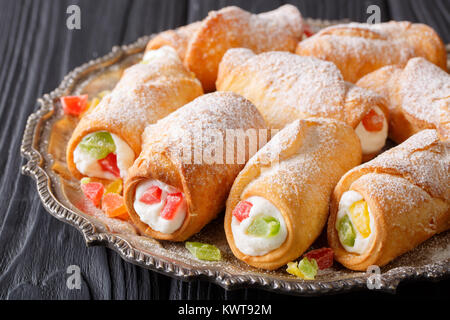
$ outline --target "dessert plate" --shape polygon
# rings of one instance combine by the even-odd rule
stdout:
[[[438,280],[450,276],[450,232],[445,232],[433,237],[415,249],[403,255],[381,269],[379,275],[372,272],[356,272],[348,270],[336,263],[332,268],[320,271],[315,280],[302,280],[289,275],[283,268],[273,271],[265,271],[252,268],[235,258],[227,245],[223,225],[223,214],[189,240],[204,242],[216,245],[222,252],[223,260],[216,262],[206,262],[197,260],[185,249],[184,244],[153,240],[139,235],[132,224],[107,217],[87,202],[79,189],[79,182],[73,179],[68,172],[65,163],[65,148],[76,123],[64,115],[58,98],[67,95],[89,94],[94,96],[104,90],[111,90],[119,78],[122,70],[140,60],[148,40],[153,36],[146,36],[129,45],[114,47],[109,54],[84,64],[68,74],[57,89],[37,100],[41,106],[37,111],[29,116],[22,141],[21,155],[29,161],[22,167],[22,173],[33,177],[36,181],[37,191],[45,208],[52,216],[73,226],[81,232],[88,246],[99,245],[106,246],[118,252],[123,259],[140,266],[183,280],[209,280],[227,289],[257,287],[268,290],[298,295],[315,295],[340,292],[375,287],[380,290],[393,292],[401,281],[416,279],[427,279]],[[327,26],[348,21],[326,21],[305,19],[314,31]],[[312,249],[326,246],[326,237],[324,233],[313,245]],[[450,66],[450,45],[447,45],[448,62]]]

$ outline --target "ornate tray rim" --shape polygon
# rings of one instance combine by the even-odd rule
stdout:
[[[69,209],[60,203],[51,189],[50,178],[43,167],[44,158],[37,148],[40,142],[41,129],[46,120],[52,116],[55,107],[54,100],[68,92],[82,78],[92,72],[115,63],[125,56],[142,51],[149,40],[153,35],[140,38],[132,44],[113,47],[111,52],[101,57],[85,63],[68,73],[56,89],[38,99],[40,108],[29,116],[24,133],[20,150],[22,157],[29,160],[21,167],[21,173],[30,176],[35,179],[39,196],[45,209],[57,219],[73,226],[80,231],[83,236],[87,246],[102,245],[114,250],[125,260],[137,265],[184,281],[201,280],[208,280],[228,290],[253,287],[287,294],[309,296],[344,292],[367,289],[368,274],[353,278],[331,281],[291,281],[274,279],[269,276],[245,275],[233,275],[224,271],[183,267],[167,259],[153,256],[136,249],[127,241],[118,235],[111,232],[97,232],[95,225],[85,217]],[[395,293],[397,286],[403,281],[418,279],[427,279],[436,281],[450,277],[450,269],[448,261],[441,261],[419,267],[398,267],[381,274],[381,286],[377,291]],[[349,21],[347,20],[332,21],[313,19],[305,19],[309,24],[325,26]],[[450,44],[446,44],[446,50],[450,53]]]

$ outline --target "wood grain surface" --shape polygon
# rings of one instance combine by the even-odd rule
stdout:
[[[183,282],[133,265],[124,261],[114,252],[103,247],[87,248],[81,234],[72,227],[53,218],[43,208],[36,191],[35,183],[31,178],[21,175],[20,169],[24,162],[19,152],[23,132],[27,117],[38,107],[35,99],[55,88],[69,71],[82,63],[108,53],[113,46],[130,43],[142,36],[178,26],[203,18],[211,10],[230,5],[236,5],[256,13],[274,9],[287,1],[270,1],[162,0],[0,0],[0,243],[0,299],[236,299],[240,298],[263,299],[279,299],[285,296],[255,289],[228,291],[204,281]],[[446,43],[450,42],[449,26],[450,16],[450,2],[442,0],[431,1],[395,0],[389,1],[329,0],[288,1],[296,5],[305,17],[328,19],[347,19],[365,22],[368,16],[366,10],[368,5],[377,4],[381,7],[382,20],[407,20],[424,22],[435,28]],[[430,283],[411,283],[398,290],[412,295],[415,291],[429,295],[442,295],[445,288],[442,282],[438,284]],[[81,30],[68,30],[66,26],[67,6],[77,4],[81,9]],[[66,285],[67,269],[72,264],[81,268],[82,282],[80,290],[69,290]],[[345,295],[350,298],[356,294]]]

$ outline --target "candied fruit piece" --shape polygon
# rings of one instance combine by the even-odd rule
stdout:
[[[303,275],[305,279],[310,280],[314,280],[318,270],[318,265],[315,259],[311,259],[311,260],[306,257],[304,257],[298,264],[298,268]]]
[[[271,216],[257,216],[251,223],[247,230],[248,234],[258,237],[263,237],[268,238],[274,236],[279,232],[280,228],[280,224],[279,220]]]
[[[105,193],[115,193],[120,194],[122,191],[123,187],[123,183],[122,179],[117,179],[107,185],[106,188]]]
[[[187,242],[186,241],[185,246],[193,256],[200,260],[217,261],[221,260],[221,253],[219,249],[215,246],[214,245],[197,242]]]
[[[83,177],[80,181],[81,184],[86,184],[92,182],[92,179],[88,177]]]
[[[383,127],[384,117],[383,115],[379,115],[375,110],[371,109],[368,114],[363,117],[362,122],[365,129],[370,132],[376,132],[382,130]]]
[[[82,113],[83,116],[88,112],[96,108],[100,101],[98,98],[95,98],[87,102],[86,110]]]
[[[161,198],[162,190],[158,186],[154,185],[150,187],[144,192],[139,200],[140,201],[146,204],[150,205],[161,202]]]
[[[171,220],[173,219],[175,214],[182,202],[183,198],[183,196],[181,192],[177,193],[167,194],[166,202],[164,207],[160,214],[161,217],[167,220]]]
[[[297,262],[288,262],[286,271],[290,274],[291,274],[303,279],[304,277],[304,276],[300,270],[299,271]]]
[[[109,217],[113,218],[117,218],[125,216],[125,215],[128,216],[127,209],[125,205],[124,198],[120,195],[116,193],[108,193],[104,195],[102,202],[102,209]]]
[[[309,25],[305,23],[304,26],[304,32],[305,36],[309,38],[310,37],[314,35],[314,33]]]
[[[252,203],[251,203],[247,201],[240,201],[234,209],[232,215],[240,222],[248,217],[252,206],[253,206]]]
[[[365,238],[369,236],[371,232],[370,225],[370,219],[367,202],[363,199],[352,204],[349,210],[351,215],[352,221],[354,225],[361,235]]]
[[[305,254],[304,256],[311,260],[313,259],[317,262],[319,270],[320,269],[326,269],[332,266],[333,264],[333,250],[330,248],[322,248],[314,250],[313,250]]]
[[[349,218],[348,215],[343,216],[338,222],[338,227],[337,227],[339,238],[342,244],[347,245],[345,246],[353,247],[355,242],[356,235],[352,223]]]
[[[78,116],[83,113],[87,106],[88,95],[81,95],[79,96],[65,96],[60,98],[61,103],[64,111],[67,114],[71,115]]]
[[[95,206],[99,206],[100,203],[104,192],[104,185],[98,182],[89,182],[87,183],[83,183],[81,184],[81,188],[85,196],[92,201],[92,202]]]
[[[102,170],[112,173],[115,177],[120,177],[120,170],[117,165],[117,158],[116,154],[112,153],[108,155],[103,159],[98,160],[99,165],[101,166]]]
[[[89,154],[96,159],[103,159],[111,153],[115,152],[116,148],[114,141],[110,133],[106,132],[95,132],[95,133],[85,136],[80,143],[79,146],[83,151]]]
[[[112,91],[109,90],[104,90],[100,92],[97,96],[101,99],[102,99]]]

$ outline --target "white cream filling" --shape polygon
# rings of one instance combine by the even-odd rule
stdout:
[[[279,210],[269,201],[259,196],[254,196],[244,200],[253,203],[248,217],[240,222],[233,216],[232,218],[231,227],[236,247],[244,254],[251,256],[262,256],[280,247],[287,237],[287,228],[283,217]],[[268,238],[252,236],[247,233],[247,230],[255,218],[264,215],[270,216],[276,218],[280,223],[280,228],[278,234]]]
[[[114,180],[118,178],[111,173],[103,170],[98,162],[98,160],[83,150],[78,145],[75,149],[73,154],[76,167],[80,173],[86,176],[91,177],[104,178],[102,179]],[[126,178],[128,168],[132,165],[135,159],[134,151],[130,147],[129,145],[115,134],[110,133],[115,144],[116,149],[115,153],[117,157],[117,166],[120,171],[120,175],[122,179]],[[86,135],[88,137],[96,133],[96,132]]]
[[[134,209],[139,216],[141,221],[142,221],[148,225],[154,230],[167,234],[171,234],[180,228],[183,223],[186,216],[187,204],[184,195],[181,203],[171,220],[166,219],[161,217],[160,214],[166,202],[167,195],[170,193],[176,193],[181,191],[159,180],[147,180],[140,183],[139,184],[136,189],[134,204]],[[159,203],[151,204],[147,204],[139,201],[145,191],[147,191],[150,187],[155,185],[162,189],[161,200]]]
[[[356,128],[355,131],[360,140],[363,154],[371,154],[377,152],[381,150],[385,144],[388,133],[388,126],[386,118],[382,110],[377,106],[372,109],[379,115],[383,115],[383,128],[379,131],[370,131],[366,130],[366,129],[361,121]]]
[[[346,245],[341,242],[341,245],[349,252],[360,254],[364,253],[368,246],[371,242],[374,235],[376,233],[374,220],[369,206],[368,210],[369,212],[370,226],[371,234],[365,239],[360,233],[353,222],[352,217],[349,210],[352,204],[363,199],[363,197],[358,192],[350,190],[343,194],[339,203],[339,208],[338,212],[335,226],[337,231],[339,220],[347,214],[353,226],[356,236],[354,246],[352,247]]]
[[[155,50],[150,50],[145,53],[142,60],[143,63],[150,63],[154,61],[160,61],[167,58],[172,59],[179,59],[179,57],[174,48],[171,47],[166,45]]]

